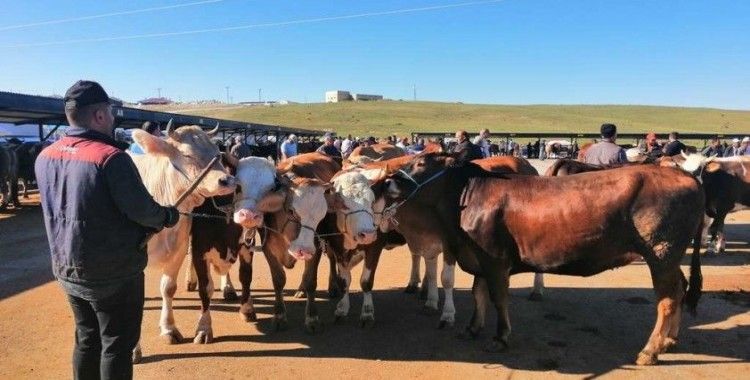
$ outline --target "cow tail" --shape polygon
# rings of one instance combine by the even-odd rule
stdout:
[[[696,311],[699,299],[701,298],[703,281],[701,269],[700,252],[703,228],[705,223],[704,218],[702,218],[693,240],[693,250],[691,259],[689,284],[684,301],[688,311],[694,316],[696,315]]]

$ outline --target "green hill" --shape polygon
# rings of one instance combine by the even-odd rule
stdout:
[[[741,133],[750,132],[750,111],[725,110],[717,109],[644,106],[603,105],[484,105],[426,102],[379,101],[375,102],[357,102],[280,105],[272,107],[252,106],[229,106],[186,109],[187,105],[174,105],[168,109],[183,113],[252,122],[336,131],[340,134],[383,136],[389,134],[406,135],[412,132],[438,132],[464,129],[473,132],[485,127],[495,132],[597,132],[602,122],[616,123],[620,132],[642,132],[651,131],[664,133],[670,131],[712,133]]]

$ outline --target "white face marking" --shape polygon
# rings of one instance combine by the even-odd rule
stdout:
[[[299,217],[302,224],[311,228],[316,228],[320,222],[325,216],[328,208],[324,193],[325,193],[325,187],[317,185],[302,185],[293,189],[292,208]],[[289,252],[294,253],[303,250],[312,255],[315,251],[314,239],[315,237],[314,232],[306,228],[300,228],[298,237],[290,242]]]
[[[372,212],[372,204],[375,198],[366,176],[356,172],[348,172],[337,177],[334,181],[334,189],[344,202],[346,206],[347,210],[337,210],[337,221],[339,226],[345,233],[347,238],[350,242],[365,243],[371,242],[371,240],[361,242],[357,241],[359,234],[367,234],[372,236],[375,231],[375,225]],[[355,247],[350,246],[346,249],[351,249]]]
[[[688,154],[684,161],[681,165],[682,169],[690,173],[694,173],[704,165],[708,162],[708,158],[703,156],[699,154]]]
[[[257,157],[248,157],[240,160],[238,166],[236,173],[236,179],[241,188],[241,192],[238,195],[238,200],[235,205],[234,219],[235,223],[240,223],[240,218],[239,214],[240,210],[248,210],[257,213],[257,204],[261,198],[273,189],[275,182],[276,170],[272,163],[265,159]]]

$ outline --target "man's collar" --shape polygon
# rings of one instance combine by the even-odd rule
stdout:
[[[112,137],[98,131],[81,127],[77,127],[71,126],[66,131],[66,136],[77,137],[99,141],[118,148],[122,150],[127,149],[129,145],[126,143],[117,141]]]

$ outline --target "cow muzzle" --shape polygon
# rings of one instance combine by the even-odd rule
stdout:
[[[254,212],[251,210],[243,208],[235,212],[233,218],[234,222],[246,228],[255,228],[261,226],[263,222],[263,214],[261,213]]]
[[[355,239],[358,244],[370,244],[374,242],[377,236],[377,231],[373,229],[374,230],[369,230],[361,231],[356,235]]]
[[[288,251],[289,254],[297,260],[304,261],[310,260],[313,258],[315,251],[314,249],[304,248],[290,248]]]
[[[388,196],[392,198],[397,198],[402,195],[401,194],[401,190],[399,189],[398,185],[395,180],[391,179],[386,179],[385,182]]]

